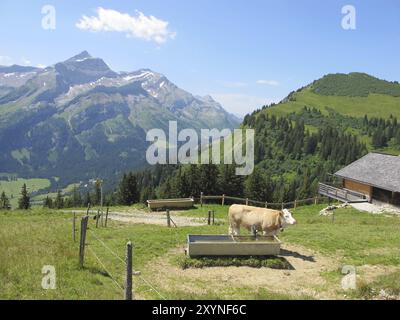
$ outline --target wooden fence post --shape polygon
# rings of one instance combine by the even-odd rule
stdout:
[[[246,198],[246,205],[248,205],[249,201],[249,200],[250,199]]]
[[[132,300],[133,296],[132,291],[132,244],[130,240],[126,245],[126,260],[125,258],[126,266],[126,272],[125,291],[125,300]]]
[[[208,213],[208,225],[212,224],[211,223],[211,210],[209,210]]]
[[[88,205],[86,215],[87,217],[89,214],[89,212],[91,205],[89,202]]]
[[[170,212],[168,208],[166,211],[167,221],[167,225],[170,229],[171,225]]]
[[[281,210],[285,209],[284,208],[284,203],[282,201],[281,206]]]
[[[265,208],[268,208],[268,202],[266,200],[265,204]]]
[[[98,209],[96,217],[96,228],[98,228],[99,216],[100,216],[99,211],[100,213],[100,209]]]
[[[216,211],[212,210],[212,225],[216,224],[215,223],[215,212]]]
[[[222,204],[221,202],[222,206],[224,206],[225,200],[225,194],[223,194],[222,197]]]
[[[76,242],[76,214],[77,213],[73,212],[72,225],[72,227],[73,231],[72,229],[73,235],[73,241]]]
[[[318,199],[317,195],[316,197],[315,195],[314,201],[314,205],[317,205]]]
[[[297,199],[295,199],[294,204],[294,209],[298,208],[297,207]]]
[[[202,208],[203,205],[203,192],[201,192],[200,197],[200,204]]]
[[[84,262],[85,243],[86,238],[86,234],[88,221],[88,217],[86,216],[81,219],[80,242],[79,253],[79,264],[80,268],[83,268]]]
[[[105,223],[105,227],[107,227],[108,218],[109,208],[110,207],[107,207],[106,212]]]
[[[104,215],[103,208],[101,208],[101,225],[103,228],[104,224]]]

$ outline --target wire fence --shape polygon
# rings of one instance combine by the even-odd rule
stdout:
[[[122,291],[125,289],[118,283],[118,282],[102,261],[91,247],[88,246],[88,249],[99,263],[103,269],[107,272],[108,275],[116,286],[118,288]]]
[[[123,259],[116,251],[112,249],[108,242],[115,243],[116,239],[110,239],[106,241],[99,236],[97,232],[93,231],[87,227],[88,215],[89,209],[87,213],[81,220],[81,227],[80,260],[83,267],[83,259],[81,255],[84,255],[85,246],[103,270],[107,273],[114,285],[118,290],[125,291],[125,298],[127,293],[131,287],[128,282],[128,271],[126,275],[125,285],[121,280],[121,273],[118,269],[128,270],[128,260]],[[203,195],[203,192],[198,200],[202,206],[206,201],[221,201],[222,206],[228,202],[232,203],[239,202],[249,204],[254,204],[268,208],[275,207],[282,208],[290,206],[295,207],[305,204],[315,204],[320,203],[322,199],[328,199],[325,197],[316,197],[288,202],[272,203],[259,201],[246,198],[234,197],[223,195]],[[130,278],[133,275],[143,283],[143,285],[150,289],[144,292],[151,291],[155,292],[163,301],[168,299],[147,279],[139,272],[135,271],[131,268]],[[104,251],[99,254],[99,250],[94,250],[95,246],[94,243],[97,244],[118,261],[117,269],[115,263],[109,260],[104,258]],[[168,226],[171,226],[171,222],[175,227],[175,239],[178,240],[179,236],[176,224],[167,213]],[[76,216],[74,213],[73,220],[73,238],[75,242],[76,222]],[[90,237],[93,242],[89,244],[86,240],[86,235],[88,229]],[[98,227],[99,213],[96,214],[96,230],[100,230]],[[132,266],[132,257],[129,264]],[[82,223],[86,218],[86,224]],[[110,268],[110,263],[113,268]]]
[[[110,278],[114,284],[119,290],[123,291],[126,289],[125,285],[121,285],[120,281],[118,281],[118,277],[114,275],[117,273],[112,273],[104,261],[95,251],[92,244],[85,243],[85,248],[86,246],[95,259],[104,270]],[[97,243],[113,256],[114,258],[118,260],[123,269],[126,267],[126,261],[122,258],[102,239],[92,230],[88,229],[91,236],[92,240],[97,241]],[[137,271],[132,270],[132,274],[143,282],[143,284],[149,288],[148,292],[149,291],[153,291],[163,300],[167,300],[165,296],[162,294],[160,292],[152,283]],[[112,263],[110,261],[106,261],[109,263]]]

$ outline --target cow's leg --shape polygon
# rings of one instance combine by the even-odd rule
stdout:
[[[277,230],[276,230],[266,229],[268,230],[263,230],[263,235],[266,236],[273,237],[271,236],[276,236],[277,234]]]
[[[229,234],[232,235],[239,235],[240,231],[240,226],[237,224],[232,222],[229,227]]]
[[[273,236],[274,234],[272,232],[268,231],[263,231],[263,236]]]

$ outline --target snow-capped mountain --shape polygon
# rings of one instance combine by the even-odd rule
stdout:
[[[146,131],[152,128],[168,129],[168,121],[177,120],[179,128],[235,128],[240,121],[234,116],[226,112],[223,107],[209,96],[201,97],[195,96],[179,88],[163,75],[148,69],[143,69],[132,72],[115,72],[101,59],[93,57],[85,51],[65,61],[43,69],[39,68],[19,66],[0,67],[0,147],[2,151],[0,155],[0,167],[2,172],[17,173],[23,176],[59,177],[67,182],[100,175],[107,176],[145,165],[145,152],[147,145],[145,138]]]

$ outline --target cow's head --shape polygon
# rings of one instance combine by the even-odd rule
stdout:
[[[293,217],[291,213],[288,209],[283,209],[282,211],[283,221],[284,219],[284,224],[289,225],[293,225],[297,223],[297,222]]]

